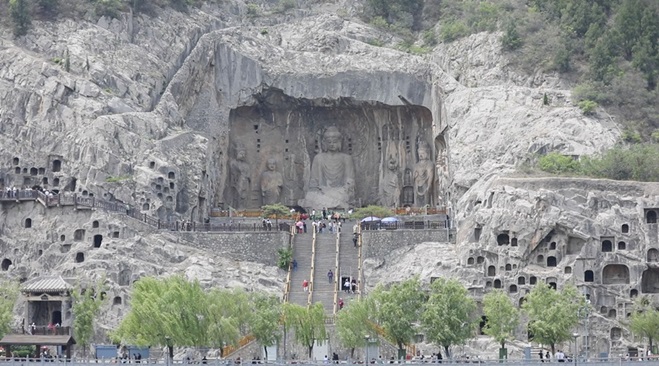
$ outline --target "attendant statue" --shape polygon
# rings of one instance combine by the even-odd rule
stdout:
[[[351,156],[342,152],[342,135],[336,127],[333,126],[326,129],[323,135],[321,147],[323,151],[315,156],[312,162],[308,190],[303,205],[310,208],[325,207],[350,207],[354,200],[355,182],[355,173],[353,160]]]
[[[434,179],[434,170],[435,168],[433,162],[429,159],[430,155],[430,149],[426,142],[420,141],[417,146],[418,161],[414,167],[414,185],[415,205],[418,207],[422,207],[432,203],[432,187]]]
[[[263,205],[267,205],[281,202],[280,201],[280,196],[283,184],[283,177],[280,172],[276,171],[277,163],[274,158],[269,158],[266,165],[266,170],[261,173],[261,192]]]
[[[386,207],[397,207],[400,199],[401,192],[398,171],[398,162],[394,153],[387,158],[387,165],[380,182],[380,200],[382,205]]]
[[[235,148],[236,154],[234,159],[230,163],[230,177],[232,196],[232,201],[235,208],[245,208],[248,203],[249,194],[251,190],[251,170],[249,164],[245,161],[246,157],[246,151],[244,147],[239,146]]]

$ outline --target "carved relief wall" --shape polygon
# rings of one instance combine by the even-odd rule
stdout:
[[[423,106],[393,106],[344,98],[336,100],[312,100],[289,97],[276,90],[262,94],[258,105],[237,108],[231,111],[227,151],[217,155],[225,157],[226,179],[218,191],[223,193],[217,205],[230,205],[235,208],[256,208],[276,200],[287,205],[301,205],[308,208],[326,202],[344,202],[335,206],[328,203],[327,207],[345,206],[354,207],[370,204],[390,206],[435,206],[438,202],[438,177],[436,166],[446,153],[437,154],[437,148],[446,146],[433,139],[431,113]],[[342,201],[309,200],[309,190],[317,185],[315,175],[322,174],[343,176],[351,160],[354,167],[354,194]],[[322,166],[322,172],[318,174],[318,167],[312,173],[312,162]],[[323,194],[329,191],[321,188]]]

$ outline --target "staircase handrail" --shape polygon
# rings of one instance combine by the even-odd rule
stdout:
[[[309,283],[309,287],[307,303],[308,306],[311,306],[312,302],[312,296],[314,288],[315,268],[316,245],[317,234],[315,229],[313,230],[312,241],[311,266],[310,278]]]
[[[284,289],[283,302],[288,302],[291,288],[292,266],[292,261],[290,261],[288,265],[288,270]],[[291,249],[292,254],[292,258],[295,258],[294,245],[293,246],[296,229],[296,225],[291,225],[289,232],[289,242],[288,244]]]
[[[225,358],[229,357],[232,354],[245,347],[250,344],[256,340],[255,336],[251,334],[248,334],[240,339],[237,344],[238,345],[228,345],[223,347],[222,350],[222,357]]]
[[[361,225],[357,225],[358,245],[358,258],[357,270],[358,274],[357,287],[357,297],[360,301],[362,297],[362,292],[363,270],[362,260],[363,252],[363,239]]]
[[[341,279],[339,273],[339,266],[340,242],[341,230],[337,230],[336,238],[335,261],[335,267],[333,281],[333,305],[332,314],[337,314],[338,296],[338,287],[337,280],[340,282]]]

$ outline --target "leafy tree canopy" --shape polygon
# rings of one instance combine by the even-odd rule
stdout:
[[[425,331],[427,340],[445,349],[445,356],[450,357],[449,348],[453,345],[461,344],[473,336],[475,323],[475,314],[476,306],[475,302],[468,294],[467,290],[459,281],[452,279],[439,278],[430,285],[430,295],[424,307],[421,316],[421,324]]]
[[[14,282],[6,280],[2,280],[0,283],[0,339],[10,331],[10,329],[13,317],[13,311],[19,292],[18,284]]]
[[[533,334],[534,340],[542,344],[550,345],[554,355],[555,351],[555,345],[562,342],[569,341],[572,337],[572,331],[579,321],[578,315],[579,309],[585,306],[585,299],[573,285],[568,285],[560,291],[555,290],[550,286],[546,284],[537,284],[525,298],[526,300],[522,306],[529,318],[528,329]]]
[[[371,216],[382,218],[392,216],[393,212],[389,209],[385,207],[374,205],[370,205],[365,207],[359,208],[356,209],[351,216],[355,218],[360,219]]]
[[[302,306],[295,304],[288,303],[284,304],[284,324],[294,330],[296,341],[301,345],[307,348],[308,352],[308,357],[311,358],[315,341],[323,341],[327,339],[327,333],[325,323],[325,313],[323,305],[318,302],[310,306]]]
[[[369,295],[374,310],[375,318],[378,325],[385,331],[385,337],[397,345],[402,350],[413,338],[416,333],[415,325],[419,318],[421,310],[427,296],[421,290],[420,283],[418,277],[414,277],[405,281],[391,285],[387,288],[380,285]]]
[[[650,349],[653,349],[653,345],[655,340],[659,339],[659,312],[649,298],[645,297],[636,299],[634,311],[632,314],[629,324],[630,330],[636,335],[644,339],[647,339],[649,343]]]
[[[492,337],[504,348],[506,342],[515,338],[515,332],[519,323],[519,313],[509,297],[503,290],[496,290],[484,296],[483,301],[483,309],[486,319],[486,323],[483,332]]]

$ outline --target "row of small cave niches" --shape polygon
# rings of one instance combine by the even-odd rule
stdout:
[[[46,167],[26,167],[20,168],[20,160],[18,157],[14,157],[12,161],[12,165],[14,166],[14,174],[29,174],[34,176],[37,175],[42,175],[46,173]],[[59,159],[54,159],[49,163],[51,172],[57,172],[61,171],[62,165],[62,161]]]

